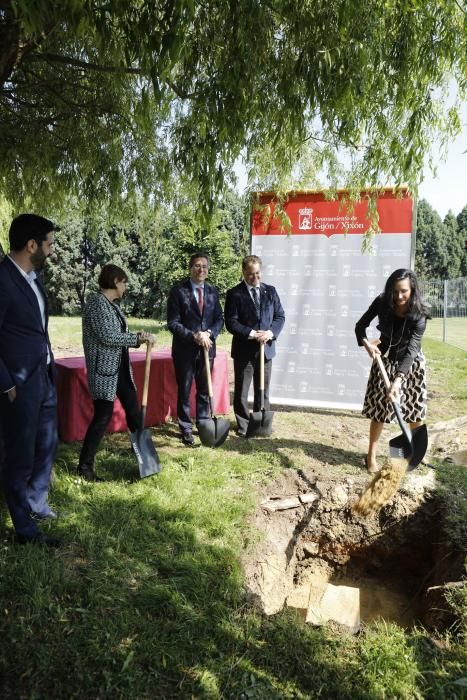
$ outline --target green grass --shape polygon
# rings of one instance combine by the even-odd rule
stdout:
[[[49,333],[54,346],[69,348],[75,348],[78,354],[82,354],[82,340],[81,317],[57,317],[55,316],[50,318],[49,325]],[[167,330],[165,322],[158,321],[153,319],[138,319],[131,317],[127,318],[129,329],[133,331],[144,330],[155,334],[156,338],[156,348],[170,348],[172,339],[171,333]],[[229,350],[231,342],[231,335],[224,331],[217,340],[217,344],[220,349]]]
[[[14,544],[7,530],[10,525],[5,508],[1,511],[3,534],[0,549],[0,640],[0,696],[4,699],[91,699],[216,698],[386,700],[397,698],[463,698],[466,655],[458,637],[451,635],[448,643],[434,644],[431,634],[419,629],[405,632],[395,625],[373,624],[357,637],[337,636],[328,630],[306,627],[290,610],[267,618],[246,600],[240,556],[260,535],[250,521],[259,488],[271,483],[283,470],[299,468],[305,458],[322,459],[333,474],[358,472],[354,446],[342,450],[332,432],[348,424],[353,441],[353,425],[367,427],[364,419],[347,413],[284,411],[276,415],[279,438],[247,442],[232,436],[220,450],[182,448],[174,424],[157,428],[156,439],[164,470],[157,477],[135,482],[135,464],[125,435],[110,435],[104,440],[96,467],[106,482],[92,485],[75,477],[79,444],[60,445],[51,500],[56,508],[69,514],[44,529],[64,539],[66,546],[58,551],[44,551]],[[425,349],[431,369],[430,382],[438,394],[436,410],[445,417],[465,409],[466,363],[462,351],[428,340]],[[61,343],[71,347],[80,319],[51,319]],[[451,524],[456,532],[463,514],[459,484],[451,470],[445,485],[446,494],[458,494]],[[157,332],[159,346],[168,346],[166,331],[155,322],[130,322]],[[308,424],[312,439],[304,432]]]
[[[423,347],[427,360],[428,388],[428,423],[446,420],[467,414],[467,356],[465,352],[450,345],[424,337]]]
[[[446,318],[446,343],[455,347],[467,350],[467,317],[462,318]],[[426,330],[425,337],[434,340],[443,341],[444,333],[444,324],[442,318],[435,318],[428,321]]]

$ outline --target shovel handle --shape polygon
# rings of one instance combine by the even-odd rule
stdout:
[[[208,393],[211,401],[213,397],[213,391],[211,374],[208,349],[205,347],[203,347],[206,375],[208,387]]]
[[[380,355],[376,355],[376,357],[375,358],[382,376],[386,389],[389,390],[391,386],[391,382],[390,381],[385,367]]]
[[[411,444],[412,438],[402,417],[399,401],[391,401],[392,406],[393,408],[399,424],[401,428],[407,441]],[[376,360],[384,382],[386,389],[389,390],[391,385],[386,369],[380,355],[376,355]]]
[[[151,355],[153,344],[151,343],[147,343],[146,356],[144,376],[143,392],[142,399],[141,408],[145,410],[147,406],[148,392],[149,386],[149,382],[151,363]]]
[[[264,393],[264,364],[265,360],[264,351],[264,344],[260,342],[260,358],[259,356],[260,364],[260,369],[259,386],[259,390]]]

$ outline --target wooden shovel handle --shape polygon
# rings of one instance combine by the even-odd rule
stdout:
[[[208,349],[205,347],[203,347],[204,355],[205,368],[208,387],[208,393],[210,398],[213,399],[213,391],[211,375]]]
[[[146,358],[145,364],[144,379],[143,389],[142,402],[141,407],[146,409],[147,405],[150,372],[151,364],[151,355],[153,344],[151,343],[147,343]]]
[[[376,357],[375,358],[382,376],[386,389],[389,390],[391,386],[391,382],[390,381],[385,367],[380,355],[376,355]]]
[[[265,358],[264,347],[264,343],[260,343],[260,368],[259,389],[260,391],[264,392],[264,366]]]

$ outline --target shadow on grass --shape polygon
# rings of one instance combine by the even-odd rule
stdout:
[[[49,526],[49,531],[62,537],[68,545],[58,552],[11,545],[3,550],[1,565],[8,574],[0,581],[0,601],[5,612],[1,624],[1,636],[10,643],[4,645],[0,659],[2,697],[105,698],[169,698],[214,697],[251,698],[316,697],[328,686],[328,697],[359,697],[351,689],[349,665],[335,658],[334,642],[319,631],[307,629],[293,616],[285,613],[268,619],[246,604],[240,563],[235,549],[216,537],[217,519],[209,512],[197,512],[186,493],[186,506],[174,505],[169,492],[156,481],[143,481],[129,489],[124,483],[82,484],[58,470],[54,499],[72,515]],[[183,489],[183,473],[176,487]]]
[[[223,444],[222,449],[228,452],[239,452],[244,453],[258,451],[262,451],[269,454],[275,453],[279,456],[284,468],[297,469],[296,460],[293,455],[299,450],[306,456],[322,463],[336,466],[346,464],[359,468],[365,471],[361,453],[344,449],[323,443],[285,438],[253,438],[247,439],[233,435]]]

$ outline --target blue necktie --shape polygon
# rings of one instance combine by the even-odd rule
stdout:
[[[260,317],[260,305],[259,290],[256,286],[252,288],[253,299],[255,306],[258,320]]]

